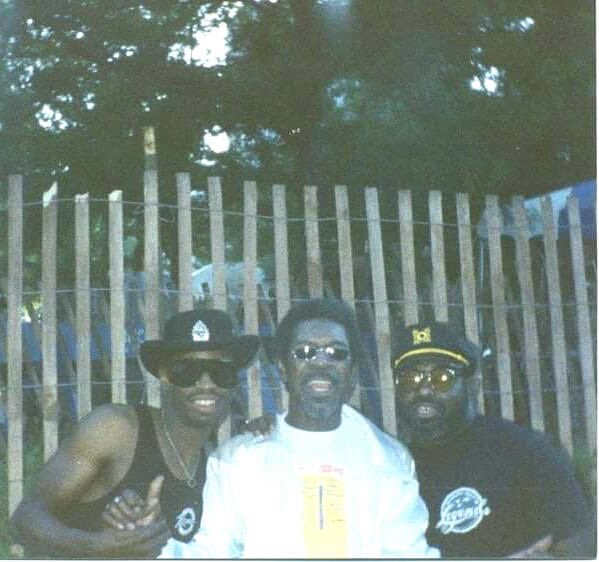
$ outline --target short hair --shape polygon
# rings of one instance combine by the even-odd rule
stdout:
[[[348,338],[350,353],[357,361],[358,366],[362,366],[364,358],[364,351],[355,313],[352,308],[342,300],[330,299],[312,299],[293,306],[281,320],[277,328],[275,336],[275,351],[279,360],[284,361],[287,357],[295,329],[301,322],[316,319],[330,320],[343,326]]]

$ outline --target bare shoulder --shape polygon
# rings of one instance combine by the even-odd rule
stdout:
[[[74,452],[82,453],[93,450],[95,455],[105,456],[116,450],[122,450],[136,441],[139,423],[134,407],[125,405],[111,404],[105,404],[96,408],[80,421],[75,428],[72,434],[64,443],[64,447]]]
[[[74,501],[87,501],[100,497],[122,478],[132,458],[138,433],[138,423],[135,409],[128,406],[107,404],[96,408],[76,425],[69,436],[62,440],[57,451],[40,470],[36,488],[37,492],[47,504],[57,508]]]

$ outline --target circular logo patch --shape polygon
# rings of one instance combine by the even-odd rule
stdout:
[[[436,526],[443,534],[456,533],[464,534],[470,531],[478,526],[484,517],[490,514],[491,510],[487,505],[487,499],[483,498],[477,490],[469,487],[460,487],[447,495],[441,504],[440,513],[440,519]]]
[[[189,534],[194,528],[196,521],[196,515],[194,510],[190,507],[185,507],[177,517],[175,523],[175,528],[181,536],[185,536]]]

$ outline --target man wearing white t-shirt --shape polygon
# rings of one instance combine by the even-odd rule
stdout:
[[[428,546],[425,537],[429,514],[419,495],[413,460],[403,445],[381,431],[360,414],[345,404],[352,395],[363,356],[357,324],[352,310],[340,301],[312,300],[293,307],[278,326],[276,344],[280,370],[289,393],[289,411],[278,416],[273,431],[266,436],[240,435],[221,446],[208,461],[201,529],[190,543],[177,548],[167,545],[162,555],[167,557],[221,558],[275,558],[438,557],[438,551]]]

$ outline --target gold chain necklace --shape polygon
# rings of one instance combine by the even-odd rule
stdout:
[[[170,446],[174,452],[177,460],[180,466],[183,470],[186,477],[186,483],[191,488],[197,488],[198,483],[195,477],[202,454],[199,456],[195,464],[193,472],[188,469],[183,460],[169,433],[166,422],[163,408],[161,408],[161,415],[165,436]]]

